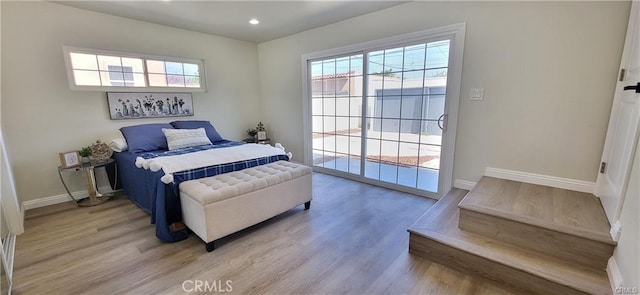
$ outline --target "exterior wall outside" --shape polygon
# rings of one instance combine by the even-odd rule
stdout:
[[[328,80],[314,79],[312,89],[312,98],[324,98],[324,104],[319,100],[312,101],[312,114],[336,114],[336,110],[342,110],[350,113],[350,116],[362,117],[362,99],[364,95],[362,89],[362,76],[350,77],[346,76]],[[423,86],[428,89],[446,87],[446,78],[433,78],[408,80],[394,79],[377,75],[369,75],[367,93],[369,97],[367,116],[381,117],[381,101],[383,96],[400,95],[400,93],[391,93],[394,91],[398,92],[403,88],[417,89],[420,94]],[[352,118],[348,120],[328,121],[323,123],[321,118],[312,118],[314,129],[322,125],[325,132],[343,131],[355,128],[361,128],[362,122],[357,118]],[[376,131],[398,131],[399,122],[378,119],[370,118],[367,123],[368,129]],[[423,118],[438,118],[442,112],[437,110],[444,110],[444,101],[442,97],[434,96],[428,98],[428,106],[424,106],[425,110],[432,110]],[[403,110],[407,110],[416,106],[418,111],[411,116],[403,116],[404,119],[421,119],[420,109],[422,104],[415,94],[405,95],[402,99],[404,105]],[[385,109],[392,109],[400,114],[400,99],[393,99],[385,98]],[[430,123],[427,127],[429,133],[440,135],[438,126]],[[416,133],[415,129],[421,126],[403,127],[402,132]],[[337,89],[344,89],[344,91],[336,93],[334,85],[338,85]],[[327,81],[332,82],[330,87],[325,87]],[[322,132],[318,128],[312,132]]]

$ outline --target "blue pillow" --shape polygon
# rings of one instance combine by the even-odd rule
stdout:
[[[173,129],[172,125],[168,123],[159,123],[157,124],[146,124],[123,127],[120,130],[125,138],[128,148],[131,153],[138,153],[159,150],[167,150],[168,146],[166,138],[162,130],[164,128]]]
[[[209,121],[187,120],[189,121],[176,121],[169,123],[176,129],[191,129],[204,128],[208,138],[209,138],[212,143],[219,141],[224,140],[219,134]]]

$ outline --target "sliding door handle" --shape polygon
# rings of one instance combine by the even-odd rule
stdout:
[[[448,118],[448,114],[442,114],[438,119],[437,123],[439,128],[443,131],[446,131],[447,129],[447,122],[446,122]]]

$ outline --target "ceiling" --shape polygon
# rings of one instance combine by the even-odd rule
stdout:
[[[175,27],[240,40],[257,43],[268,41],[343,20],[405,3],[406,1],[253,1],[207,1],[165,0],[163,1],[50,1],[60,4],[87,10]],[[256,18],[261,22],[257,25],[251,25],[247,22],[252,18]]]

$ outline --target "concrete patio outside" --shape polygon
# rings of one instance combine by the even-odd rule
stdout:
[[[438,177],[441,147],[441,135],[424,135],[408,133],[367,131],[365,170],[364,176],[369,178],[433,192],[437,192]],[[313,153],[314,165],[360,175],[361,144],[360,129],[339,130],[332,134],[322,134],[313,139]]]

